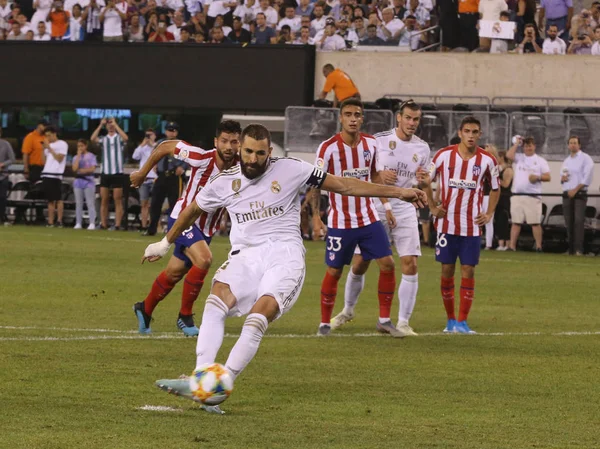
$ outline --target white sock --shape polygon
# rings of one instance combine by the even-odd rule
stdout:
[[[410,318],[414,309],[418,290],[418,274],[412,275],[407,275],[403,274],[398,290],[399,304],[399,317],[398,324],[408,324]]]
[[[364,287],[365,281],[365,275],[358,275],[354,274],[351,267],[350,268],[346,281],[345,288],[344,304],[345,302],[343,313],[348,314],[353,314],[360,295]]]
[[[257,352],[262,338],[268,327],[268,320],[263,314],[253,313],[246,318],[240,337],[232,349],[225,365],[236,378],[249,363],[253,359]]]
[[[197,341],[196,352],[197,356],[196,367],[208,363],[213,363],[222,344],[224,335],[225,322],[229,309],[223,301],[215,295],[211,294],[207,298],[200,327]]]

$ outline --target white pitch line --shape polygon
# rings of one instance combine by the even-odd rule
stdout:
[[[164,406],[143,405],[145,406],[139,407],[138,406],[138,410],[148,411],[169,412],[183,412],[183,409],[165,406]]]
[[[593,267],[597,266],[593,264],[566,261],[560,261],[562,262],[554,261],[550,261],[536,260],[535,263],[536,265],[540,264],[545,265],[578,266]],[[493,258],[486,258],[486,263],[500,262],[513,263],[525,263],[530,261],[525,260],[505,259],[501,258],[497,259]]]
[[[110,340],[151,340],[155,339],[162,340],[182,339],[187,338],[181,334],[158,334],[156,335],[99,335],[68,337],[36,336],[14,337],[0,337],[0,341],[87,341]],[[275,339],[316,339],[339,338],[385,338],[385,336],[379,333],[369,333],[343,334],[332,334],[328,337],[322,337],[315,334],[277,334],[265,335],[266,338]],[[540,332],[518,333],[481,333],[471,336],[472,339],[478,336],[489,337],[535,336],[595,336],[600,335],[600,331],[576,332],[570,331],[549,333]],[[452,335],[447,334],[441,333],[424,333],[418,334],[422,337],[439,336],[445,336],[452,337]],[[239,338],[239,334],[225,334],[225,338]]]

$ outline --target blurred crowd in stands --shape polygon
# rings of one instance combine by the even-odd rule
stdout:
[[[231,44],[275,44],[314,45],[321,50],[344,50],[362,46],[397,46],[415,50],[440,41],[442,50],[563,54],[600,54],[600,1],[580,0],[574,5],[573,0],[485,0],[153,0],[36,0],[15,2],[0,0],[0,40],[32,40],[158,42]],[[510,37],[494,38],[480,36],[482,21],[493,22],[492,28],[499,31],[503,22],[509,22],[514,31]]]

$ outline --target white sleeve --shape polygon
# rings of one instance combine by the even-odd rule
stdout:
[[[174,150],[174,157],[179,160],[183,161],[194,167],[202,166],[205,162],[206,159],[213,157],[212,152],[208,152],[201,148],[193,146],[188,143],[184,141],[179,141]]]
[[[523,153],[515,153],[514,159],[514,163],[519,163],[523,161],[524,157]]]
[[[586,155],[586,161],[583,167],[583,181],[582,183],[588,187],[592,184],[593,181],[594,163],[593,159],[588,155]]]
[[[213,179],[207,183],[207,185],[196,195],[195,200],[198,206],[204,211],[210,214],[220,208],[225,207],[225,203],[217,191],[216,184]]]
[[[68,144],[64,141],[59,141],[57,147],[58,147],[56,151],[58,154],[62,154],[66,156],[68,153]]]
[[[135,160],[140,160],[142,156],[142,146],[138,146],[134,151],[132,158]]]
[[[548,173],[550,173],[550,168],[548,163],[545,159],[540,157],[539,159],[540,161],[540,168],[541,174]]]

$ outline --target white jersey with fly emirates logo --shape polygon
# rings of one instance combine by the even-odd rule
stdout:
[[[301,206],[299,192],[305,186],[320,188],[326,176],[324,172],[308,163],[294,158],[271,158],[265,173],[256,179],[248,179],[242,173],[239,165],[224,171],[212,178],[196,197],[197,204],[204,211],[210,214],[223,207],[227,209],[232,223],[230,238],[233,250],[276,242],[288,242],[302,245],[300,226],[300,210]]]
[[[177,219],[180,213],[193,201],[196,196],[205,186],[210,178],[220,172],[216,162],[217,153],[216,149],[207,151],[201,148],[193,146],[181,140],[176,146],[174,153],[174,157],[187,163],[192,167],[191,175],[187,185],[181,197],[177,202],[171,213],[171,218]],[[223,209],[219,209],[209,214],[205,214],[198,219],[195,224],[205,236],[210,237],[218,230],[221,219],[223,213]]]
[[[375,168],[376,142],[373,136],[361,133],[360,141],[356,147],[351,147],[343,142],[341,135],[339,132],[328,140],[321,143],[317,151],[316,166],[325,172],[342,177],[350,177],[369,182],[371,181],[371,175]],[[328,227],[339,229],[352,229],[366,226],[380,220],[371,198],[347,196],[329,192],[330,205],[328,216]]]
[[[446,217],[434,219],[437,232],[447,234],[465,236],[481,236],[480,228],[475,222],[475,218],[482,212],[484,180],[489,180],[492,190],[497,190],[499,186],[499,172],[496,159],[489,153],[481,148],[477,148],[475,155],[468,160],[463,160],[458,151],[458,144],[439,150],[435,155],[432,161],[430,169],[431,181],[438,179],[438,187],[441,193],[441,205],[446,211]]]
[[[396,186],[404,188],[413,188],[417,183],[415,178],[417,169],[422,168],[428,171],[431,161],[429,145],[417,136],[413,135],[409,141],[404,141],[397,137],[395,128],[375,135],[377,144],[376,167],[376,171],[389,170],[394,172],[397,176]],[[401,200],[397,198],[390,198],[389,201],[392,207],[392,212],[395,217],[400,217],[408,215],[412,216],[416,215],[416,210],[413,204]],[[385,210],[382,203],[379,199],[374,199],[377,209],[381,216],[385,216]]]

